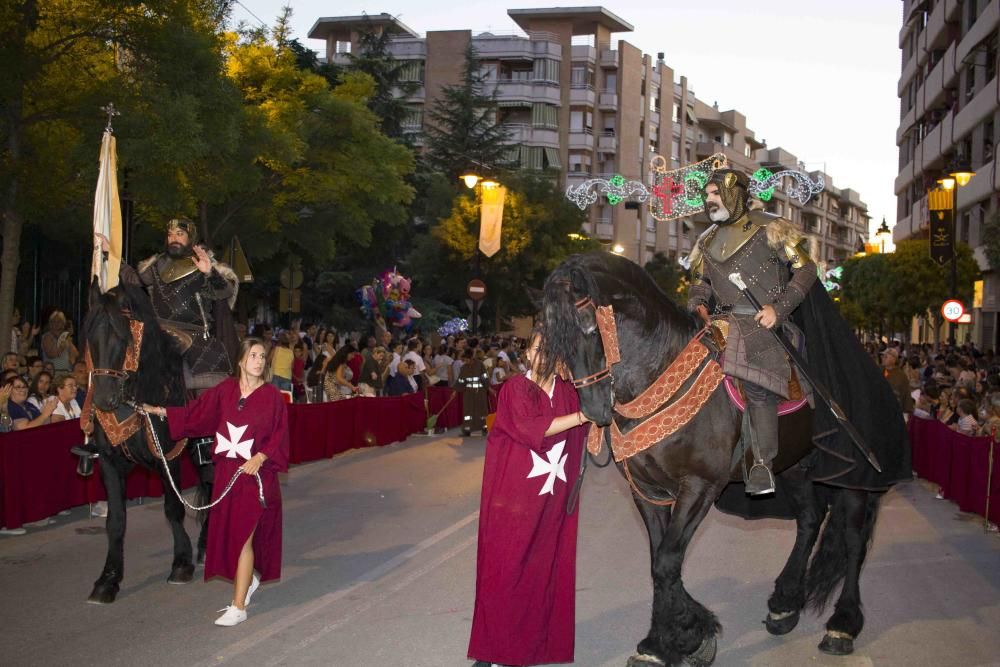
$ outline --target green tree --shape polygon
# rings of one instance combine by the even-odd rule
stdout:
[[[686,302],[687,282],[681,269],[678,264],[661,251],[655,253],[651,259],[647,261],[643,268],[666,295],[675,302],[682,303]]]
[[[467,169],[488,170],[506,167],[510,133],[498,121],[497,112],[496,91],[487,92],[485,75],[480,72],[480,64],[476,50],[471,43],[466,50],[462,78],[458,84],[443,86],[439,97],[429,112],[424,131],[428,143],[424,157],[429,168],[445,175],[453,182]]]
[[[950,295],[950,265],[940,266],[930,258],[928,239],[913,239],[899,242],[894,253],[853,258],[845,262],[841,282],[842,312],[854,326],[875,333],[906,331],[913,317],[929,317],[936,332],[941,323],[940,306]],[[958,299],[971,304],[974,281],[979,278],[980,272],[971,250],[966,244],[957,244]]]
[[[90,219],[102,120],[101,106],[111,101],[130,115],[116,120],[116,129],[135,119],[134,110],[148,110],[161,103],[168,105],[157,124],[144,127],[145,138],[155,141],[170,134],[171,142],[162,142],[164,163],[171,163],[172,156],[196,153],[214,126],[186,125],[184,91],[197,89],[204,71],[199,68],[217,27],[224,19],[228,3],[221,0],[150,0],[146,2],[91,0],[19,0],[0,4],[0,140],[0,183],[3,189],[2,218],[4,244],[0,277],[0,330],[8,331],[20,252],[21,235],[25,224],[58,229],[59,238],[90,242]],[[184,77],[170,76],[172,61],[178,61],[176,50],[170,50],[168,60],[162,57],[165,34],[182,47],[195,68]],[[119,134],[119,157],[129,166],[127,142]],[[162,184],[163,192],[174,192],[170,180]],[[159,96],[148,97],[158,87]]]
[[[491,258],[480,257],[481,275],[489,290],[484,307],[493,311],[484,313],[500,327],[500,317],[530,314],[535,311],[525,287],[541,288],[545,278],[567,255],[597,249],[600,244],[590,239],[569,237],[578,234],[585,215],[565,199],[550,179],[520,172],[507,178],[504,184],[508,189],[503,216],[500,251]],[[455,198],[451,214],[433,226],[430,237],[416,246],[413,259],[414,275],[426,276],[430,288],[443,296],[442,300],[460,303],[464,298],[465,279],[458,279],[456,275],[471,278],[474,255],[478,250],[480,210],[478,197],[464,192]],[[438,283],[429,277],[433,275],[441,276]],[[454,269],[445,273],[444,266]]]
[[[358,52],[348,54],[349,63],[346,70],[365,73],[375,81],[375,89],[368,100],[368,107],[380,120],[381,129],[386,135],[397,139],[403,137],[402,124],[408,112],[405,98],[420,87],[420,83],[415,81],[404,81],[403,77],[410,62],[396,59],[389,50],[390,32],[386,31],[377,32],[366,17],[367,24],[358,37]]]

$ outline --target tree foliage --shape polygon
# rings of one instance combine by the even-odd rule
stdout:
[[[672,260],[661,251],[655,253],[651,259],[644,264],[644,269],[664,293],[672,300],[679,303],[685,303],[687,298],[687,281],[684,274],[678,263]]]
[[[375,88],[367,101],[368,108],[379,118],[382,131],[389,137],[402,138],[402,127],[407,111],[405,97],[418,89],[420,84],[416,82],[403,80],[404,71],[409,62],[396,59],[389,50],[389,41],[392,35],[387,31],[376,32],[369,23],[359,34],[357,53],[348,54],[349,63],[347,67],[348,71],[364,73],[371,77],[375,84]]]
[[[441,94],[432,107],[425,122],[426,150],[424,157],[429,168],[446,176],[453,181],[469,169],[478,170],[482,176],[484,171],[506,167],[510,135],[504,126],[498,123],[496,91],[487,91],[486,76],[481,73],[477,51],[470,43],[466,50],[461,82],[441,87]]]
[[[597,249],[598,243],[588,239],[569,237],[578,233],[584,220],[583,214],[563,197],[550,179],[522,173],[504,179],[508,190],[503,215],[500,251],[491,258],[480,257],[481,276],[489,289],[484,308],[509,316],[532,314],[534,309],[525,287],[541,288],[545,278],[569,254]],[[479,201],[476,195],[463,193],[456,197],[450,215],[437,223],[432,229],[431,236],[418,245],[414,265],[414,274],[430,276],[435,264],[442,283],[430,285],[454,301],[464,299],[465,284],[472,275],[473,258],[477,252],[480,217]],[[457,270],[447,273],[441,269],[447,265]],[[441,251],[435,252],[434,241]]]
[[[841,310],[855,327],[874,332],[895,332],[908,330],[910,321],[915,317],[930,317],[936,331],[941,319],[940,307],[950,296],[950,265],[940,266],[930,258],[928,239],[915,239],[898,242],[894,253],[852,258],[845,263],[841,284]],[[980,272],[971,250],[966,244],[957,244],[957,297],[967,304],[971,304],[974,281],[979,278]]]

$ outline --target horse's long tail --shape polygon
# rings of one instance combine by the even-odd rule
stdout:
[[[822,612],[831,597],[846,575],[850,556],[850,541],[858,540],[860,547],[858,566],[859,571],[871,542],[881,494],[869,492],[864,493],[843,489],[839,489],[833,493],[833,500],[817,550],[810,563],[806,577],[806,604],[817,613]],[[851,514],[857,512],[864,512],[860,526],[850,521]],[[858,530],[860,534],[852,535],[848,533]]]

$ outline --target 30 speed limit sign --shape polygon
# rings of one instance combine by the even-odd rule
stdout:
[[[959,300],[947,300],[942,306],[941,311],[944,318],[950,322],[957,322],[964,315],[965,311],[964,305]]]

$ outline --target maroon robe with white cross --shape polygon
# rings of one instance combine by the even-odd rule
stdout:
[[[280,578],[282,539],[281,494],[277,474],[288,470],[289,444],[287,407],[278,388],[265,382],[241,402],[239,382],[234,378],[229,378],[204,393],[184,407],[167,407],[167,418],[172,438],[194,437],[209,432],[215,432],[213,501],[221,495],[237,470],[251,456],[260,452],[268,458],[259,470],[267,508],[261,507],[257,481],[252,475],[241,474],[226,497],[211,509],[205,567],[205,580],[218,576],[234,579],[240,552],[252,532],[255,568],[260,574],[261,582]]]
[[[518,375],[505,382],[500,392],[496,418],[487,440],[480,514],[475,608],[468,657],[506,665],[530,665],[573,661],[574,651],[575,615],[575,577],[578,512],[567,514],[567,500],[579,473],[588,426],[576,427],[551,437],[544,437],[554,418],[579,411],[578,395],[570,384],[556,378],[551,398],[527,377]]]

